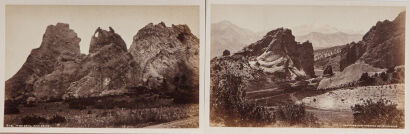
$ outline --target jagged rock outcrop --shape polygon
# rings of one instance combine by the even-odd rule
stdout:
[[[261,69],[265,72],[276,74],[277,76],[284,77],[287,79],[294,79],[298,77],[302,77],[307,78],[315,77],[313,65],[314,61],[313,48],[311,43],[307,41],[301,44],[295,41],[295,38],[292,34],[291,30],[283,28],[280,28],[269,32],[260,40],[246,47],[241,51],[235,54],[244,56],[248,58],[250,64],[257,69]],[[256,63],[259,66],[255,66]]]
[[[393,21],[386,20],[382,22],[377,22],[377,24],[370,29],[364,36],[362,40],[356,43],[352,43],[348,44],[345,48],[343,48],[341,53],[340,68],[342,70],[346,67],[354,63],[359,62],[363,62],[372,66],[380,68],[386,68],[404,65],[404,58],[405,48],[404,50],[405,42],[405,12],[401,12]]]
[[[45,101],[53,99],[66,99],[82,97],[113,95],[125,93],[131,88],[142,86],[155,90],[159,90],[180,101],[184,102],[198,102],[199,90],[199,39],[191,33],[187,25],[173,25],[167,28],[163,22],[157,25],[149,24],[138,32],[134,39],[129,53],[123,39],[110,26],[108,31],[98,28],[92,37],[88,55],[81,54],[79,44],[80,40],[75,32],[69,28],[68,24],[58,23],[57,25],[48,27],[44,35],[42,44],[39,48],[33,49],[26,62],[16,75],[6,81],[6,99],[11,100],[18,100],[22,103],[30,97],[30,101]]]
[[[159,89],[165,92],[172,93],[180,93],[189,96],[193,94],[194,98],[192,99],[197,99],[198,95],[199,83],[199,39],[194,35],[191,32],[187,25],[173,25],[169,28],[162,22],[155,25],[151,23],[140,29],[133,39],[133,42],[129,49],[129,50],[137,64],[136,70],[141,70],[136,73],[137,81],[143,85],[151,89]]]
[[[135,74],[137,70],[135,70],[136,63],[133,59],[131,54],[127,52],[126,45],[123,39],[110,27],[110,31],[103,30],[99,28],[96,30],[91,40],[89,52],[90,52],[88,56],[81,62],[82,66],[79,74],[86,74],[79,79],[71,83],[67,89],[64,98],[77,97],[101,96],[108,95],[117,94],[127,92],[126,88],[129,87],[136,86],[137,84],[135,80]]]
[[[40,47],[32,50],[26,61],[20,69],[14,76],[7,80],[5,85],[6,99],[15,100],[24,100],[30,96],[33,96],[33,90],[37,90],[38,84],[38,80],[45,76],[56,75],[51,73],[57,68],[61,67],[61,64],[74,64],[60,73],[66,73],[72,71],[68,68],[76,68],[75,62],[82,57],[80,50],[79,43],[81,39],[77,37],[77,34],[71,29],[70,29],[68,24],[58,23],[56,25],[52,25],[48,26],[44,35]],[[51,91],[60,93],[61,89],[55,88],[57,89],[48,89]]]
[[[125,88],[128,86],[132,86],[136,85],[133,79],[134,68],[132,67],[136,65],[131,56],[127,51],[125,43],[119,35],[115,33],[111,27],[109,32],[98,28],[92,37],[90,45],[89,54],[87,55],[80,55],[78,56],[65,54],[60,56],[57,61],[58,64],[51,73],[39,78],[35,83],[33,87],[33,96],[39,100],[64,99],[81,97],[100,96],[126,92]]]

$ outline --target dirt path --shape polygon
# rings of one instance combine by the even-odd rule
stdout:
[[[248,94],[256,93],[265,92],[269,92],[276,91],[279,89],[277,88],[267,88],[269,89],[258,90],[245,92]]]
[[[148,126],[144,128],[188,128],[186,127],[191,128],[200,127],[198,126],[199,120],[199,116],[192,116],[194,117],[190,117],[185,119],[173,121],[159,124]]]

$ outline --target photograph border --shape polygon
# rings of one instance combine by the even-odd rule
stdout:
[[[253,133],[283,133],[296,134],[300,133],[307,134],[318,134],[322,133],[341,134],[406,134],[410,133],[410,103],[405,103],[405,125],[404,129],[394,129],[372,128],[298,128],[294,127],[284,128],[274,128],[246,127],[214,127],[210,126],[210,85],[211,79],[210,72],[211,52],[211,9],[212,5],[243,5],[284,6],[398,6],[405,7],[407,12],[410,8],[410,1],[396,0],[397,1],[377,0],[358,0],[354,1],[350,0],[303,0],[293,0],[289,1],[279,0],[207,0],[206,5],[206,58],[207,60],[205,65],[206,71],[205,79],[206,87],[205,93],[206,109],[205,113],[207,122],[205,123],[206,129],[204,127],[205,133],[219,134],[232,133],[244,134]],[[410,102],[409,94],[406,90],[409,86],[410,80],[406,77],[410,75],[408,69],[405,69],[405,97],[404,95],[405,102]],[[409,22],[410,14],[406,12],[406,29],[405,46],[408,46],[410,37],[409,34]],[[410,54],[405,52],[405,67],[410,63]],[[410,47],[405,47],[405,51],[410,52]]]
[[[177,134],[186,133],[200,133],[204,125],[202,117],[204,116],[204,77],[199,78],[199,123],[199,128],[154,128],[156,129],[148,128],[56,128],[18,127],[4,127],[4,115],[5,71],[5,9],[6,5],[97,5],[106,5],[119,6],[123,5],[136,6],[199,6],[199,26],[200,52],[199,73],[202,77],[204,73],[204,68],[205,60],[201,57],[205,57],[205,8],[205,0],[171,0],[173,1],[165,0],[0,0],[0,57],[1,55],[0,62],[0,81],[0,101],[0,133],[4,132],[21,133],[173,133]]]

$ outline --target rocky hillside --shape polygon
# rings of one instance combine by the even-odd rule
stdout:
[[[392,67],[400,65],[404,65],[404,58],[405,48],[404,50],[405,42],[405,12],[402,12],[392,21],[387,20],[378,22],[365,34],[362,40],[356,43],[354,42],[349,44],[343,48],[341,52],[340,69],[342,70],[348,66],[356,62],[363,62],[370,65],[380,68],[385,68]]]
[[[251,44],[243,49],[234,55],[240,55],[248,58],[248,60],[251,66],[256,69],[260,69],[265,72],[274,74],[279,77],[289,79],[295,79],[298,77],[307,77],[305,78],[315,77],[313,65],[314,61],[313,48],[311,42],[305,42],[301,44],[295,41],[295,38],[292,34],[291,30],[283,28],[279,28],[269,32],[260,40],[256,42]]]
[[[33,50],[21,69],[11,78],[6,81],[6,99],[23,101],[29,98],[34,98],[39,101],[96,96],[115,95],[128,92],[130,88],[141,86],[154,90],[162,91],[172,97],[185,99],[191,101],[198,98],[198,78],[199,42],[198,38],[194,36],[186,25],[179,25],[170,27],[166,27],[164,23],[156,24],[158,25],[149,24],[138,32],[134,37],[134,41],[130,48],[129,53],[123,39],[110,27],[108,31],[98,28],[92,37],[88,55],[81,54],[79,44],[80,40],[75,32],[69,28],[68,24],[57,23],[57,25],[48,27],[43,37],[43,41],[40,47]]]
[[[341,45],[343,46],[337,46],[323,49],[315,50],[314,53],[314,65],[315,69],[323,70],[329,65],[331,66],[334,71],[339,71],[340,65],[339,66],[340,58],[340,53],[343,47],[345,47],[345,45]]]
[[[314,61],[316,61],[332,56],[336,55],[340,53],[343,47],[344,49],[345,45],[340,45],[342,46],[336,46],[328,48],[319,49],[314,51]]]

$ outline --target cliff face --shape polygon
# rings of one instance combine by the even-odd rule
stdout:
[[[48,26],[44,35],[40,47],[32,50],[26,61],[18,72],[12,77],[6,81],[5,89],[6,95],[6,99],[16,98],[17,99],[24,99],[29,96],[33,96],[33,92],[32,92],[35,88],[35,83],[42,77],[50,74],[64,62],[69,61],[74,62],[81,57],[79,43],[81,39],[77,37],[77,34],[71,29],[70,29],[68,24],[59,23],[57,24]],[[71,67],[75,68],[75,64]]]
[[[382,22],[377,22],[377,24],[370,29],[364,36],[362,40],[357,43],[353,43],[349,44],[344,48],[342,49],[341,56],[340,66],[341,70],[350,65],[356,62],[363,62],[372,66],[380,68],[385,68],[392,67],[400,65],[404,65],[404,56],[405,48],[404,50],[405,30],[405,12],[401,12],[393,21],[386,20]]]
[[[137,65],[133,60],[131,55],[127,51],[125,43],[120,36],[116,33],[110,27],[110,31],[106,31],[98,28],[92,38],[90,45],[89,54],[82,62],[82,67],[79,73],[86,74],[76,81],[71,83],[67,89],[64,97],[80,97],[97,96],[101,96],[109,94],[117,94],[127,92],[126,87],[136,85],[134,72],[138,71],[132,67]]]
[[[299,43],[295,41],[295,38],[292,34],[291,30],[282,28],[280,28],[269,32],[260,40],[246,47],[241,51],[235,54],[248,57],[250,64],[255,68],[261,69],[267,72],[275,74],[279,74],[284,77],[294,79],[297,77],[315,77],[313,65],[314,61],[313,48],[310,42]]]
[[[13,77],[6,81],[6,99],[25,102],[29,97],[34,98],[38,101],[45,101],[53,99],[62,99],[84,97],[112,95],[122,94],[128,92],[128,89],[139,86],[144,86],[149,89],[161,91],[172,97],[191,102],[199,97],[199,39],[192,34],[186,25],[175,25],[167,28],[163,22],[157,25],[150,24],[140,30],[134,38],[135,39],[128,53],[124,40],[110,27],[108,31],[98,28],[92,37],[88,55],[81,54],[79,44],[80,40],[75,32],[69,28],[68,24],[57,23],[57,25],[48,27],[44,35],[42,45],[38,48],[33,50],[21,69]]]
[[[136,70],[140,70],[137,74],[136,80],[143,84],[145,87],[164,90],[167,92],[191,92],[191,90],[198,91],[199,82],[199,39],[193,35],[187,25],[173,25],[169,28],[162,22],[155,25],[151,23],[140,29],[133,39],[133,42],[129,49],[130,52],[137,64]]]

